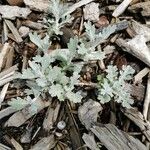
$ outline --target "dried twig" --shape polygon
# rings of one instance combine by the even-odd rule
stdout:
[[[0,144],[0,149],[3,150],[13,150],[11,148],[1,143]]]
[[[133,108],[131,109],[122,109],[122,110],[125,115],[126,116],[131,120],[139,127],[142,132],[150,142],[150,125],[149,121],[145,120],[143,115],[137,110]]]
[[[9,83],[8,83],[5,85],[4,86],[1,91],[0,96],[0,108],[1,106],[2,101],[3,102],[7,91],[9,86]]]
[[[10,20],[5,20],[5,22],[13,34],[18,44],[19,43],[23,41],[23,40],[20,35],[18,31],[14,25]]]
[[[128,42],[124,41],[126,40],[121,39],[121,38],[116,40],[116,44],[121,47],[123,48],[121,49],[131,54],[139,59],[145,63],[149,66],[150,66],[150,51],[145,42],[146,42],[146,40],[144,36],[142,35],[137,35],[137,36]]]
[[[1,71],[4,61],[4,60],[9,49],[10,48],[8,43],[5,43],[1,51],[0,56],[0,71]]]
[[[133,0],[124,0],[114,11],[112,15],[112,16],[117,17],[122,14],[132,1]]]
[[[143,115],[146,120],[147,118],[148,110],[150,102],[150,72],[148,76],[147,87],[146,94],[143,107]]]
[[[150,69],[147,67],[146,67],[139,72],[139,73],[134,76],[134,84],[136,84],[140,82],[142,82],[142,78],[144,77],[149,73]]]
[[[72,13],[73,12],[78,8],[89,3],[93,1],[94,0],[82,0],[76,3],[70,7],[69,8],[67,12],[62,15],[65,16]]]
[[[16,150],[23,150],[22,146],[13,138],[10,139],[12,140],[10,140],[12,145],[13,145]]]

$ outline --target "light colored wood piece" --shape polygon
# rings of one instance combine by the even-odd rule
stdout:
[[[114,11],[112,15],[112,16],[117,17],[121,15],[129,5],[132,1],[133,0],[124,0]]]
[[[148,110],[150,103],[150,72],[149,72],[147,84],[147,88],[144,102],[143,109],[143,115],[146,120],[147,120]]]

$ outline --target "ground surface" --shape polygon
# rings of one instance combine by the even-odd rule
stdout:
[[[63,35],[59,35],[55,32],[51,34],[50,32],[57,25],[49,26],[47,20],[55,17],[52,11],[51,3],[47,0],[0,0],[0,95],[0,150],[47,150],[51,149],[58,150],[77,150],[86,149],[97,150],[101,149],[116,150],[143,150],[150,149],[150,109],[149,105],[150,101],[150,75],[149,71],[150,63],[150,0],[99,0],[95,1],[89,0],[73,1],[60,1],[61,4],[67,5],[64,9],[66,14],[70,14],[75,18],[70,22],[64,23],[60,29]],[[67,46],[71,38],[77,37],[83,41],[78,41],[78,46],[74,49],[78,52],[81,44],[85,39],[87,50],[89,45],[95,48],[95,53],[85,52],[82,47],[79,57],[70,55],[73,45],[69,51],[66,60],[72,57],[71,65],[82,63],[83,66],[78,78],[78,83],[74,85],[72,92],[76,92],[81,91],[80,95],[65,96],[65,101],[60,101],[59,95],[63,93],[58,92],[64,88],[56,88],[48,93],[38,90],[38,99],[32,92],[30,101],[25,90],[27,87],[27,80],[16,79],[17,72],[23,72],[24,69],[31,67],[31,63],[36,55],[42,57],[53,54],[58,48],[67,51]],[[103,78],[106,78],[108,65],[114,65],[119,71],[123,70],[123,66],[130,66],[135,70],[130,79],[123,82],[123,86],[122,91],[127,91],[133,101],[130,108],[126,106],[132,102],[130,100],[124,104],[117,101],[114,93],[110,96],[112,91],[107,84],[105,91],[110,98],[109,103],[102,104],[102,100],[97,97],[98,93],[102,88]],[[89,21],[94,25],[95,32],[91,28],[91,38],[93,35],[94,39],[90,44],[90,37],[86,42],[87,34],[84,24]],[[59,63],[63,60],[58,59],[49,65],[60,67],[65,64]],[[73,72],[67,70],[66,74],[61,74],[60,79],[64,76],[71,79]],[[99,52],[105,53],[105,59],[99,59]],[[75,103],[81,95],[86,94],[79,103]],[[35,66],[34,75],[38,74],[39,69]],[[25,79],[29,79],[33,74],[27,73]],[[49,41],[41,41],[45,38],[47,34]],[[97,78],[98,74],[102,77],[99,82]],[[30,33],[36,33],[33,37],[29,36]],[[61,23],[64,20],[61,18],[57,23]],[[100,33],[102,34],[102,38],[96,36]],[[92,54],[92,60],[88,59]],[[119,80],[119,74],[115,77]],[[126,95],[122,100],[126,101]],[[112,70],[111,78],[114,75]],[[39,50],[43,51],[39,55]],[[53,78],[51,73],[49,78]],[[15,99],[15,104],[11,102]],[[81,53],[87,53],[83,56]],[[21,98],[16,100],[17,96]],[[60,11],[54,10],[55,13]],[[52,72],[54,77],[56,74]],[[43,84],[43,80],[39,83]],[[40,36],[40,39],[35,38]],[[106,96],[103,100],[106,101]]]

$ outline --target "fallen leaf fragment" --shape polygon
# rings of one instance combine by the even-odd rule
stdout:
[[[2,18],[11,19],[13,20],[17,18],[15,17],[21,18],[25,18],[23,19],[27,18],[27,17],[31,12],[32,11],[28,8],[24,8],[16,6],[2,5],[0,5],[0,13],[2,16]]]

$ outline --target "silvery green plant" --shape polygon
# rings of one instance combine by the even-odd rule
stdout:
[[[111,65],[107,67],[106,72],[107,74],[105,78],[103,75],[98,75],[98,82],[98,98],[102,104],[106,103],[112,100],[116,101],[117,103],[121,103],[123,107],[125,107],[130,108],[134,101],[133,100],[131,97],[130,92],[129,94],[129,89],[127,89],[125,85],[126,81],[131,80],[134,73],[134,69],[130,66],[124,66],[123,65],[122,70],[119,71],[116,66],[113,66]]]
[[[61,34],[60,35],[64,33],[60,30],[66,23],[71,23],[73,19],[70,14],[66,14],[67,10],[68,10],[68,6],[61,3],[60,4],[60,0],[51,0],[49,8],[49,13],[53,15],[51,16],[54,18],[50,18],[46,21],[48,25],[48,31],[51,36],[54,32],[57,35]]]
[[[109,26],[103,29],[97,34],[96,29],[89,21],[84,24],[86,33],[84,38],[80,38],[76,36],[73,38],[71,38],[66,49],[57,49],[53,51],[48,54],[48,50],[51,44],[50,37],[54,34],[62,34],[61,29],[64,25],[72,20],[72,17],[66,13],[68,8],[60,3],[59,0],[51,0],[50,8],[50,12],[53,16],[53,18],[48,19],[47,22],[49,26],[48,29],[48,33],[43,39],[36,33],[30,34],[30,39],[38,48],[38,54],[29,61],[29,67],[22,72],[17,75],[17,78],[20,79],[25,80],[28,87],[25,91],[26,97],[24,98],[17,97],[17,98],[11,100],[8,104],[17,109],[21,109],[29,105],[31,106],[33,112],[38,109],[34,102],[40,97],[45,98],[46,96],[55,97],[60,101],[69,100],[75,103],[80,102],[83,98],[81,90],[77,90],[76,86],[80,83],[79,79],[80,77],[80,73],[83,67],[82,62],[87,62],[93,60],[103,60],[105,57],[105,53],[100,50],[96,50],[96,47],[103,41],[108,38],[111,34],[115,32],[116,28],[115,26]],[[98,78],[99,79],[98,86],[98,99],[103,103],[108,102],[113,99],[121,104],[125,107],[129,107],[133,102],[128,91],[124,90],[124,86],[126,81],[131,79],[133,73],[133,69],[129,66],[125,67],[119,72],[115,66],[109,66],[106,72],[107,76],[103,78],[101,74]]]
[[[24,79],[28,80],[27,82],[27,86],[31,89],[26,90],[27,95],[34,95],[34,97],[38,97],[39,95],[43,97],[47,96],[44,94],[48,94],[52,97],[57,97],[60,101],[64,101],[65,99],[69,99],[70,101],[77,102],[81,102],[82,97],[80,96],[79,91],[77,92],[73,92],[75,84],[79,83],[78,77],[79,79],[79,74],[81,70],[82,66],[80,65],[74,65],[73,67],[69,68],[66,70],[64,70],[64,68],[60,66],[52,66],[52,64],[50,64],[54,61],[48,54],[46,57],[46,55],[42,57],[40,56],[36,56],[38,57],[33,58],[33,61],[29,61],[29,68],[23,71],[23,72],[19,77],[20,79]],[[67,74],[72,74],[70,75]]]

